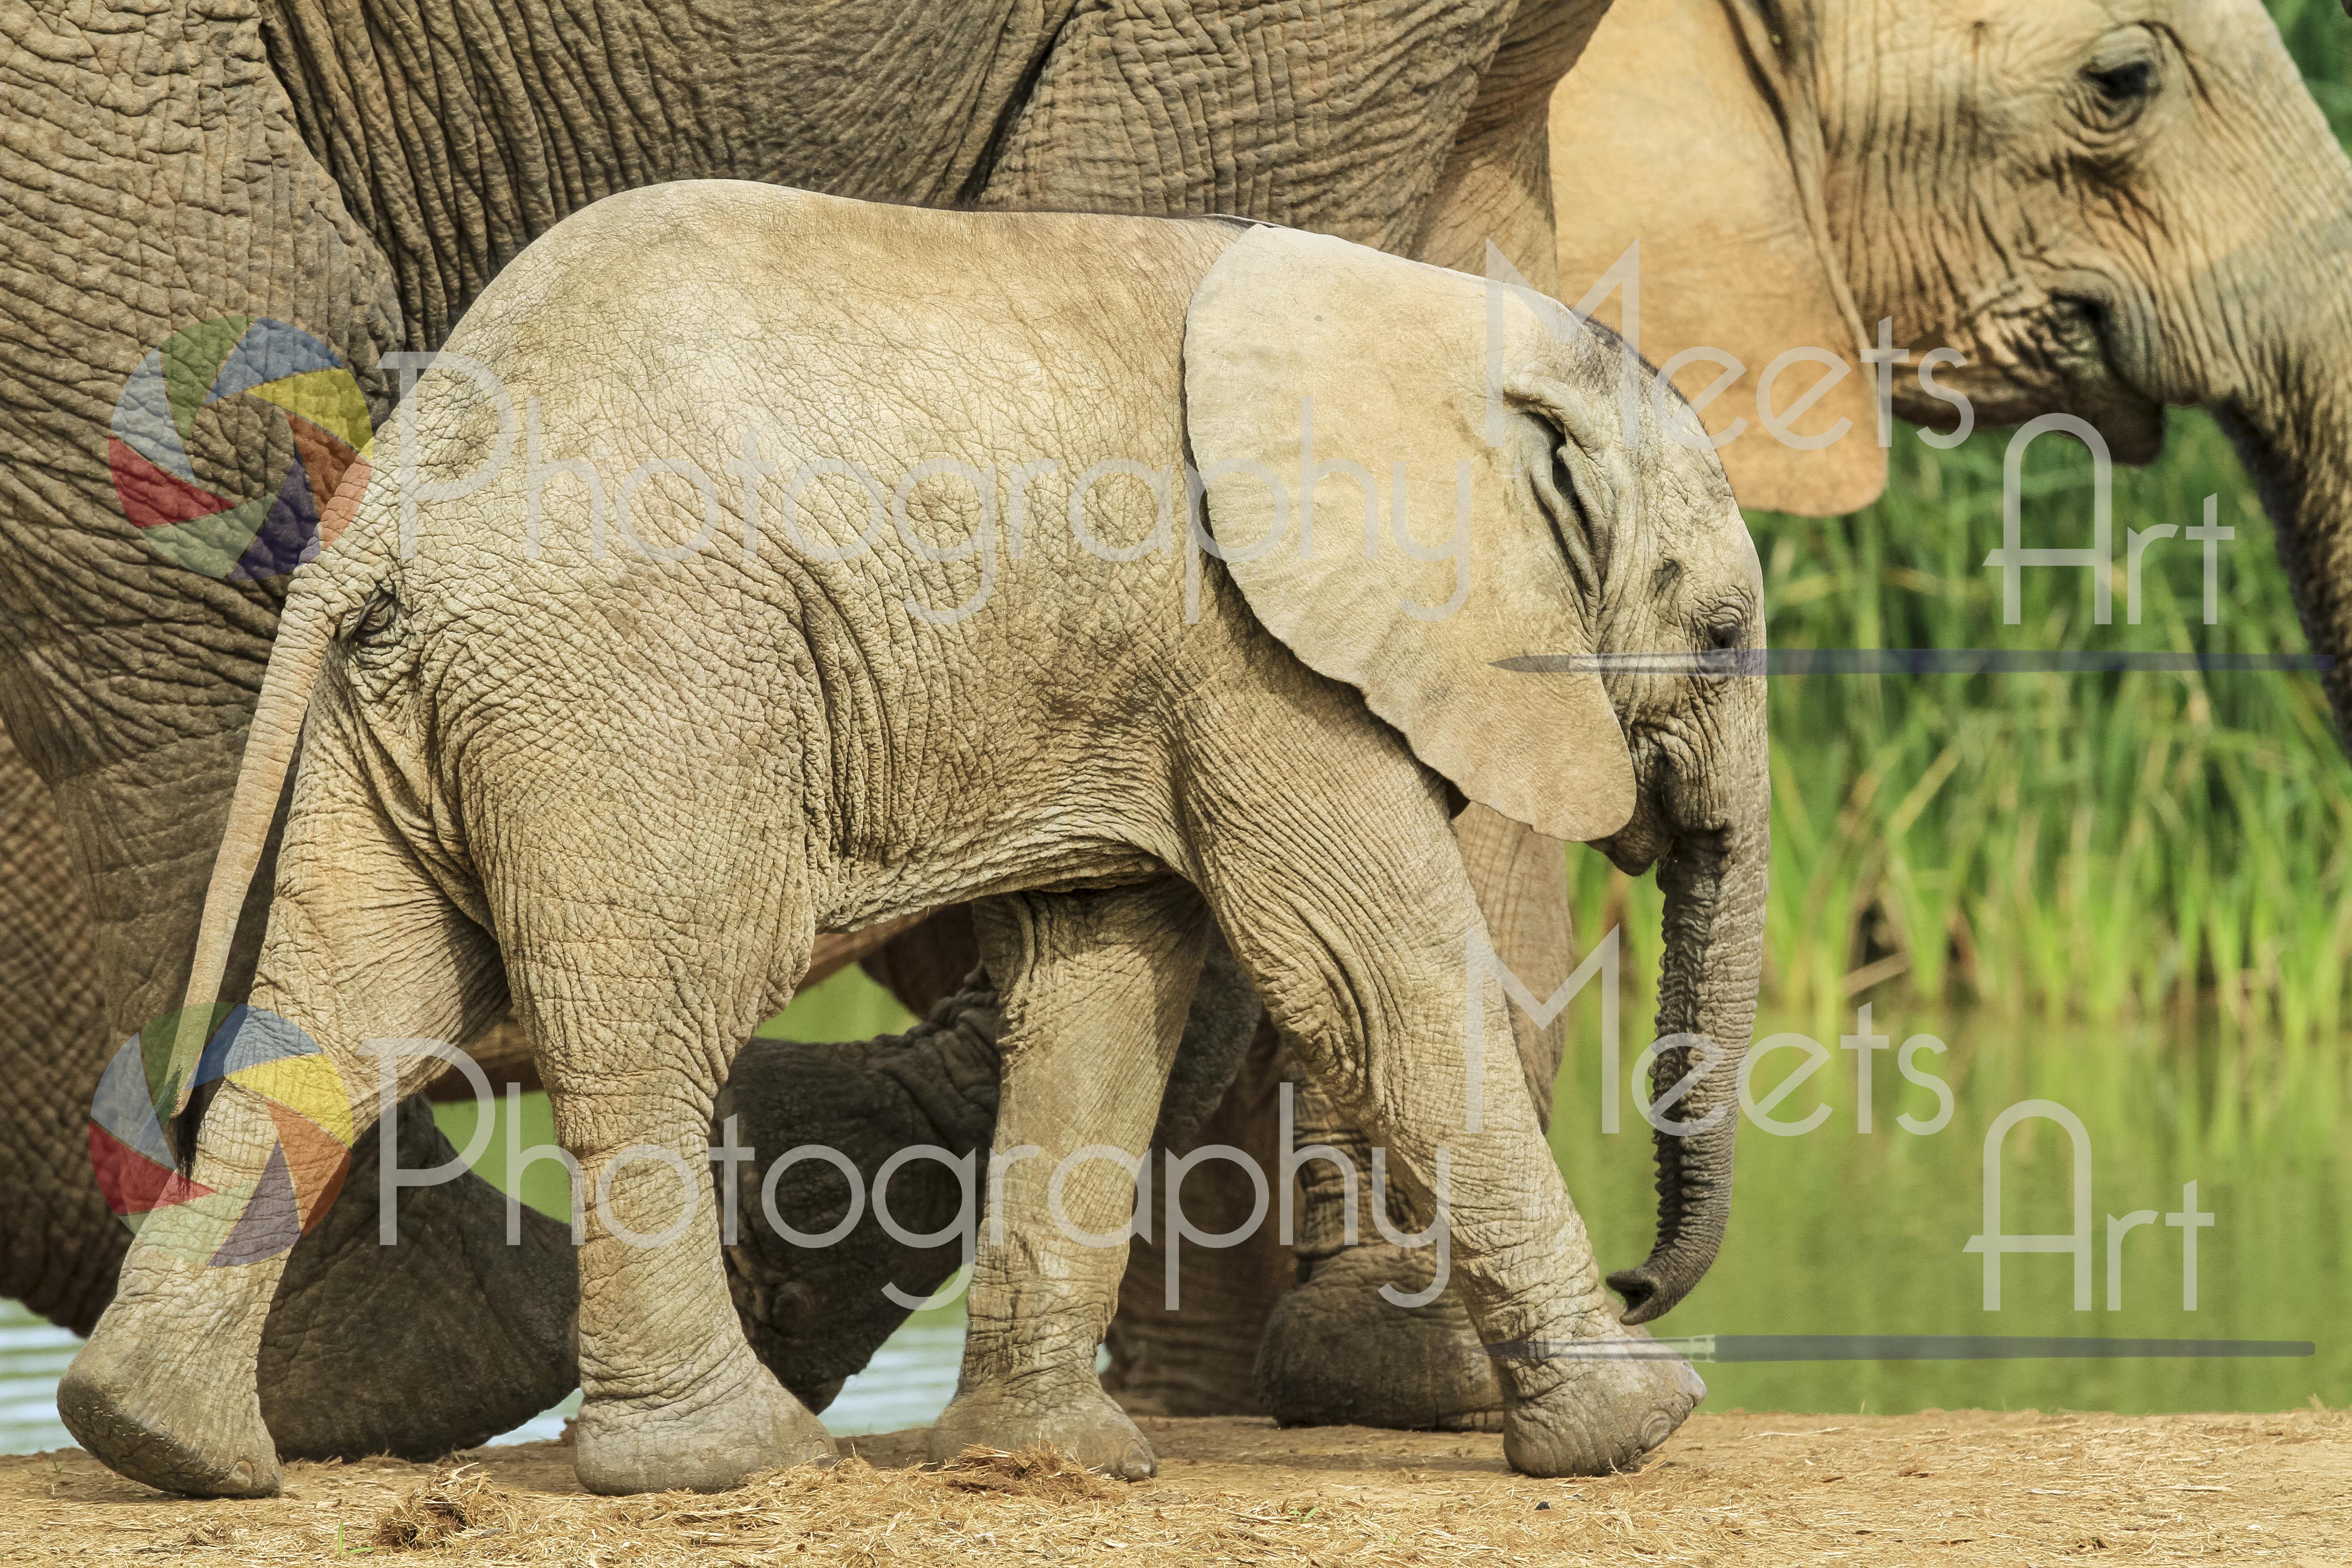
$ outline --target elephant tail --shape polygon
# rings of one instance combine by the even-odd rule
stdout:
[[[185,1111],[237,933],[241,910],[264,854],[281,797],[289,785],[311,691],[332,639],[351,574],[326,574],[319,562],[296,574],[248,732],[226,825],[207,888],[185,1002],[175,1029],[169,1069],[173,1116]],[[332,542],[354,518],[370,478],[371,463],[362,456],[348,468],[321,519],[320,539]]]

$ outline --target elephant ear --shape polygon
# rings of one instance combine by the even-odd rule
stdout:
[[[1614,437],[1616,359],[1556,305],[1546,321],[1515,290],[1496,290],[1496,367],[1517,394],[1489,419],[1489,299],[1482,280],[1327,237],[1268,226],[1252,230],[1225,251],[1199,286],[1189,309],[1184,344],[1187,432],[1209,513],[1208,537],[1256,618],[1309,668],[1350,686],[1465,796],[1556,837],[1586,841],[1617,832],[1633,809],[1631,757],[1598,674],[1507,671],[1497,662],[1525,655],[1591,653],[1604,540],[1590,535],[1614,509],[1608,442]],[[1538,501],[1538,482],[1559,501],[1554,447],[1587,479],[1559,521]],[[1598,394],[1585,405],[1547,369],[1563,358],[1586,362]]]
[[[1706,429],[1718,437],[1738,418],[1748,422],[1718,452],[1742,506],[1832,516],[1866,505],[1885,487],[1885,470],[1858,321],[1831,237],[1822,194],[1823,139],[1811,89],[1811,42],[1801,9],[1746,0],[1620,0],[1551,100],[1551,153],[1561,299],[1580,301],[1639,240],[1638,331],[1623,321],[1626,295],[1621,285],[1591,304],[1594,318],[1621,328],[1654,365],[1702,345],[1731,353],[1745,368],[1699,411]],[[1846,419],[1843,436],[1814,450],[1784,443],[1760,424],[1757,394],[1766,368],[1785,351],[1817,348],[1843,362],[1846,373],[1804,412],[1787,416],[1798,398],[1832,371],[1819,363],[1791,362],[1770,387],[1771,405],[1798,440],[1817,441]],[[1727,367],[1704,358],[1677,368],[1672,379],[1686,396],[1700,397]]]

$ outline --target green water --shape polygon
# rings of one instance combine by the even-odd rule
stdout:
[[[1671,1334],[1906,1333],[2311,1340],[2311,1359],[1710,1365],[1710,1407],[1895,1413],[1934,1407],[2221,1410],[2352,1404],[2352,1339],[2338,1331],[2352,1281],[2352,1165],[2340,1133],[2349,1074],[2333,1049],[2300,1048],[2192,1019],[2101,1028],[1917,1012],[1881,991],[1873,1026],[1891,1043],[1873,1055],[1872,1133],[1856,1131],[1855,1055],[1838,1043],[1856,1026],[1765,1015],[1757,1035],[1809,1030],[1832,1058],[1769,1112],[1790,1124],[1831,1108],[1812,1131],[1782,1137],[1743,1124],[1737,1163],[1735,1216],[1723,1253],[1706,1281],[1656,1331]],[[2000,1310],[1984,1310],[1982,1261],[1962,1248],[1982,1227],[1985,1132],[2006,1107],[2035,1098],[2058,1102],[2080,1119],[2091,1151],[2092,1309],[2075,1311],[2071,1255],[2009,1253],[2003,1259]],[[1639,1260],[1652,1237],[1647,1130],[1625,1097],[1616,1135],[1602,1133],[1598,989],[1588,989],[1570,1006],[1574,1042],[1558,1086],[1551,1141],[1607,1268]],[[2056,1121],[2027,1120],[2003,1143],[2001,1229],[2010,1235],[2073,1231],[2071,1139]],[[810,1039],[854,1037],[903,1026],[905,1015],[863,975],[851,971],[821,984],[767,1032]],[[2197,1310],[2183,1309],[2182,1228],[2165,1225],[2191,1180],[2212,1226],[2198,1227]],[[1915,1034],[1947,1045],[1911,1052],[1914,1069],[1949,1086],[1952,1115],[1940,1131],[1915,1135],[1897,1121],[1929,1124],[1940,1108],[1934,1092],[1906,1080],[1895,1059]],[[2108,1310],[2107,1215],[2158,1212],[2124,1238],[2121,1310]],[[546,1163],[526,1173],[525,1201],[562,1213],[562,1167]],[[1759,1062],[1752,1088],[1759,1103],[1805,1058],[1788,1047]],[[1630,1077],[1645,1009],[1626,988],[1620,1068]],[[934,1335],[921,1352],[940,1356],[940,1397],[953,1385],[954,1337]],[[552,1139],[541,1096],[526,1101],[525,1143]],[[462,1142],[472,1109],[446,1107],[444,1128]],[[501,1153],[479,1168],[502,1181]]]
[[[1777,1137],[1743,1124],[1736,1166],[1734,1218],[1720,1258],[1701,1287],[1657,1329],[1662,1333],[2074,1335],[2310,1340],[2317,1354],[2298,1360],[1721,1364],[1706,1368],[1710,1407],[1900,1413],[1932,1407],[2247,1410],[2352,1402],[2352,1341],[2341,1331],[2352,1270],[2352,1203],[2341,1123],[2347,1072],[2333,1049],[2295,1050],[2188,1023],[2120,1029],[1906,1014],[1899,999],[1878,1001],[1874,1026],[1895,1048],[1873,1053],[1872,1133],[1856,1131],[1855,1054],[1839,1046],[1854,1023],[1815,1036],[1832,1057],[1770,1112],[1784,1123],[1832,1108],[1811,1132]],[[1962,1249],[1983,1227],[1985,1135],[2005,1108],[2034,1099],[2056,1101],[2079,1117],[2091,1152],[2092,1304],[2076,1311],[2072,1256],[2011,1252],[2002,1259],[2000,1310],[1985,1310],[1983,1261]],[[1607,1269],[1639,1259],[1651,1238],[1647,1131],[1627,1103],[1617,1136],[1601,1134],[1598,1029],[1589,1018],[1561,1079],[1551,1140]],[[2074,1230],[2071,1137],[2057,1121],[2020,1122],[2002,1146],[2000,1229],[2011,1236]],[[1928,1124],[1940,1108],[1932,1092],[1906,1082],[1892,1059],[1912,1033],[1939,1035],[1948,1053],[1916,1052],[1914,1064],[1948,1082],[1954,1110],[1942,1131],[1917,1136],[1897,1126],[1898,1113]],[[2190,1180],[2211,1226],[2198,1228],[2197,1309],[2183,1308],[2183,1228],[2167,1226]],[[2124,1238],[2121,1310],[2108,1310],[2107,1217],[2139,1210],[2160,1216]],[[1785,1048],[1758,1066],[1752,1091],[1759,1102],[1805,1058]],[[1757,1034],[1806,1026],[1765,1017]]]
[[[1883,989],[1874,994],[1874,1027],[1893,1047],[1873,1054],[1872,1133],[1856,1131],[1855,1055],[1838,1045],[1855,1026],[1766,1016],[1757,1031],[1809,1030],[1831,1058],[1769,1111],[1785,1123],[1830,1109],[1811,1131],[1782,1138],[1743,1125],[1737,1164],[1735,1216],[1721,1257],[1703,1285],[1657,1329],[1664,1334],[1992,1334],[2310,1340],[2318,1353],[2296,1360],[1731,1364],[1704,1366],[1712,1409],[1899,1413],[1934,1407],[2221,1411],[2352,1404],[2352,1339],[2340,1331],[2352,1275],[2352,1164],[2339,1130],[2347,1102],[2347,1063],[2331,1048],[2296,1047],[2203,1020],[2098,1028],[1915,1012]],[[2003,1109],[2033,1098],[2062,1103],[2080,1120],[2091,1149],[2092,1310],[2075,1311],[2071,1256],[2011,1253],[2003,1259],[2000,1310],[1984,1310],[1982,1261],[1962,1248],[1982,1228],[1983,1137]],[[1652,1236],[1647,1131],[1625,1097],[1617,1134],[1603,1133],[1598,990],[1570,1005],[1573,1044],[1558,1089],[1551,1140],[1606,1268],[1639,1260]],[[961,1310],[953,1308],[913,1319],[825,1415],[836,1433],[884,1430],[929,1421],[952,1393],[961,1338]],[[56,1423],[51,1393],[75,1341],[0,1302],[0,1451],[28,1451],[70,1441]],[[2002,1230],[2011,1235],[2073,1230],[2071,1141],[2058,1123],[2029,1119],[2011,1132],[2002,1151]],[[767,1032],[814,1039],[854,1037],[903,1026],[904,1013],[854,971],[815,988]],[[2198,1229],[2198,1309],[2183,1310],[2182,1230],[2158,1220],[2125,1238],[2122,1310],[2108,1310],[2107,1215],[2182,1213],[2182,1184],[2193,1180],[2212,1226]],[[1897,1117],[1925,1125],[1940,1109],[1933,1092],[1906,1080],[1894,1059],[1912,1035],[1938,1036],[1948,1052],[1915,1051],[1914,1068],[1949,1085],[1953,1113],[1940,1131],[1909,1133]],[[547,1162],[526,1171],[522,1196],[551,1215],[565,1211],[562,1166]],[[1759,1103],[1804,1059],[1787,1048],[1760,1062],[1751,1088]],[[553,1142],[544,1095],[524,1098],[521,1143]],[[1620,1068],[1630,1077],[1643,1009],[1628,987]],[[461,1147],[476,1125],[473,1106],[441,1107],[443,1128]],[[501,1126],[478,1170],[504,1185],[506,1139]],[[552,1436],[558,1410],[519,1436]]]

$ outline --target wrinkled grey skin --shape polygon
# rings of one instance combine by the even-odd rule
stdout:
[[[1858,80],[1865,47],[1905,63],[1891,82],[1923,123],[1992,123],[1990,155],[1979,162],[1924,154],[1892,160],[1865,151],[1890,139],[1895,105],[1832,100],[1824,116],[1833,222],[1864,314],[1924,321],[1969,357],[1970,371],[1950,378],[1998,423],[2055,406],[2090,418],[2122,461],[2149,461],[2161,447],[2165,405],[2201,405],[2215,413],[2261,489],[2313,648],[2336,659],[2325,680],[2343,733],[2352,735],[2352,167],[2257,0],[2095,5],[2080,1],[2044,11],[2007,37],[1999,72],[1981,83],[1943,63],[1961,47],[1951,21],[1930,5],[1895,6],[1883,30],[1832,6],[1816,22],[1814,46],[1826,80]],[[2054,123],[2040,129],[1979,107],[2031,102]],[[1906,418],[1944,422],[1915,389],[1896,405]],[[1947,258],[1935,268],[1896,258],[1932,252]],[[2079,182],[2101,197],[2079,204],[2068,194]]]
[[[566,1236],[536,1215],[527,1215],[521,1247],[503,1247],[504,1199],[486,1184],[474,1180],[410,1193],[399,1212],[399,1246],[382,1249],[373,1182],[357,1180],[290,1262],[262,1344],[262,1410],[283,1454],[302,1458],[389,1450],[420,1459],[489,1438],[543,1410],[577,1379],[569,1343],[577,1285]],[[86,1145],[91,1085],[63,1074],[26,1071],[1,1099],[0,1172],[13,1194],[51,1195],[54,1206],[19,1210],[0,1232],[8,1284],[34,1310],[86,1327],[112,1289],[128,1231],[108,1210],[90,1175]],[[91,923],[67,860],[47,789],[0,734],[0,842],[9,846],[8,877],[0,886],[0,994],[29,999],[0,1015],[0,1045],[14,1061],[39,1060],[70,1029],[78,1045],[100,1043],[105,1012],[90,963]],[[421,1365],[471,1366],[467,1395],[420,1424],[417,1385],[379,1376],[385,1345],[400,1345]],[[401,1163],[425,1168],[455,1156],[421,1099],[402,1107]],[[471,1295],[476,1310],[446,1317],[415,1314],[415,1291]],[[372,1128],[354,1148],[355,1169],[375,1170],[382,1128]],[[382,1288],[362,1291],[330,1287],[332,1277],[373,1271]],[[106,1057],[90,1049],[93,1078]],[[249,976],[252,942],[239,963]]]
[[[383,353],[437,347],[473,296],[531,237],[604,194],[685,175],[738,175],[893,200],[1264,216],[1477,268],[1490,234],[1539,286],[1551,276],[1542,107],[1606,0],[1480,0],[1451,6],[1207,0],[1181,7],[751,5],[737,14],[651,1],[586,8],[554,0],[458,9],[393,0],[191,0],[78,9],[0,0],[0,723],[50,798],[11,785],[6,863],[41,870],[0,885],[0,921],[18,942],[0,980],[11,1201],[0,1289],[81,1331],[105,1304],[125,1236],[95,1198],[79,1116],[112,1046],[177,1005],[206,879],[277,621],[284,584],[225,584],[166,565],[141,542],[113,500],[105,455],[113,397],[142,354],[175,330],[230,312],[290,321],[347,358],[381,424],[401,390]],[[428,1452],[493,1431],[503,1417],[468,1403],[516,1364],[538,1368],[536,1391],[501,1409],[548,1405],[572,1386],[568,1336],[532,1305],[570,1299],[561,1228],[529,1215],[530,1245],[477,1275],[470,1246],[443,1224],[403,1256],[306,1240],[281,1287],[299,1335],[272,1333],[266,1383],[294,1406],[341,1401],[346,1384],[313,1385],[307,1368],[353,1367],[412,1397],[374,1431],[320,1438],[322,1452]],[[189,443],[200,472],[224,494],[257,488],[261,430],[233,416],[201,424]],[[328,1342],[385,1299],[453,1325],[446,1344],[404,1335]]]
[[[963,1194],[954,1171],[928,1159],[895,1170],[888,1190],[893,1218],[908,1235],[950,1234],[938,1246],[916,1247],[888,1236],[866,1203],[852,1238],[824,1247],[798,1247],[777,1235],[762,1215],[762,1177],[781,1150],[771,1147],[735,1168],[739,1242],[726,1248],[727,1279],[744,1331],[758,1358],[813,1412],[825,1409],[846,1378],[864,1367],[875,1345],[867,1324],[877,1318],[894,1328],[906,1313],[883,1292],[887,1283],[909,1299],[927,1298],[961,1266],[961,1246],[951,1235]],[[957,1158],[985,1150],[995,1125],[1000,1069],[998,996],[985,974],[979,973],[905,1035],[876,1042],[851,1094],[839,1091],[840,1069],[819,1073],[821,1058],[843,1047],[753,1039],[737,1057],[713,1106],[719,1126],[787,1128],[803,1143],[846,1151],[874,1149],[885,1159],[903,1148],[930,1144]],[[843,1173],[823,1160],[804,1160],[789,1167],[770,1192],[780,1212],[804,1235],[830,1235],[850,1206]],[[871,1193],[880,1160],[858,1160],[861,1190]]]
[[[0,880],[0,994],[12,1001],[0,1010],[0,1049],[10,1063],[37,1063],[71,1038],[94,1074],[102,1066],[103,1004],[89,956],[95,937],[46,786],[0,731],[0,845],[5,845],[6,877]],[[89,1176],[86,1137],[90,1086],[80,1074],[26,1067],[0,1096],[0,1180],[13,1194],[38,1194],[48,1201],[21,1198],[0,1234],[0,1288],[35,1310],[67,1317],[110,1295],[126,1236]]]
[[[882,542],[848,558],[708,551],[659,570],[593,552],[576,507],[542,560],[526,557],[520,474],[466,504],[425,507],[415,557],[395,556],[396,485],[369,485],[349,540],[307,573],[266,691],[224,864],[251,865],[284,763],[307,734],[254,995],[343,1059],[370,1037],[462,1037],[514,997],[569,1146],[600,1193],[623,1147],[647,1142],[698,1156],[741,1034],[791,992],[817,930],[981,894],[980,951],[1002,996],[1000,1153],[1013,1158],[976,1266],[963,1379],[934,1443],[1052,1441],[1118,1474],[1150,1473],[1150,1448],[1094,1377],[1124,1248],[1080,1248],[1043,1223],[1056,1152],[1149,1140],[1213,929],[1221,928],[1305,1070],[1387,1146],[1408,1205],[1424,1211],[1450,1152],[1453,1257],[1476,1328],[1487,1342],[1625,1338],[1528,1100],[1516,1053],[1466,1054],[1465,947],[1484,930],[1453,822],[1465,795],[1668,873],[1668,1005],[1738,1057],[1756,993],[1767,799],[1761,683],[1680,673],[1517,679],[1493,662],[1528,634],[1549,647],[1692,650],[1761,646],[1761,585],[1752,547],[1712,457],[1616,436],[1618,358],[1569,321],[1509,337],[1506,438],[1483,438],[1486,296],[1460,276],[1282,231],[1120,219],[919,214],[724,183],[633,194],[583,215],[499,280],[452,343],[486,360],[515,395],[542,397],[551,439],[629,462],[765,428],[782,461],[856,451],[886,472],[942,452],[1002,472],[1042,451],[1068,463],[1297,448],[1295,374],[1338,380],[1329,340],[1369,344],[1368,322],[1404,322],[1348,451],[1408,453],[1444,498],[1475,468],[1477,595],[1461,618],[1413,622],[1352,550],[1200,576],[1205,609],[1190,624],[1179,550],[1108,562],[1049,527],[1002,563],[987,610],[942,621],[906,608],[970,601],[978,570]],[[685,1226],[669,1246],[632,1247],[599,1218],[582,1252],[580,1477],[596,1490],[712,1486],[829,1449],[822,1429],[751,1352],[719,1268],[717,1203],[640,1161],[612,1186],[613,1208],[640,1233]],[[60,1388],[60,1412],[93,1453],[151,1484],[229,1495],[273,1490],[278,1465],[248,1379],[276,1260],[217,1268],[180,1260],[152,1220],[126,1261],[122,1289]],[[1507,1453],[1532,1474],[1619,1468],[1664,1439],[1701,1390],[1673,1363],[1504,1358]],[[209,1109],[194,1171],[210,1185],[251,1179],[273,1139],[261,1102],[234,1084]],[[437,372],[423,391],[425,472],[470,468],[488,432],[471,381]],[[1097,1160],[1070,1183],[1072,1217],[1099,1232],[1134,1194]],[[644,490],[636,526],[649,538],[694,535],[701,510]],[[1366,624],[1332,619],[1342,602],[1373,606],[1399,626],[1371,664],[1354,663]],[[1227,544],[1255,493],[1213,479],[1209,521]],[[1096,526],[1120,539],[1149,531],[1152,507],[1129,494]],[[1651,1266],[1671,1290],[1683,1250],[1712,1237],[1670,1226]],[[213,901],[205,952],[231,925],[237,869]],[[971,277],[944,291],[924,271],[942,252],[966,258]],[[927,504],[926,526],[970,523],[952,500]],[[1486,992],[1485,1037],[1508,1038],[1506,1007]],[[959,366],[1005,373],[974,401]],[[863,521],[824,507],[828,542]],[[1461,1123],[1468,1070],[1485,1110]]]
[[[752,1039],[736,1058],[715,1103],[713,1120],[722,1130],[731,1116],[741,1129],[788,1129],[793,1140],[852,1152],[869,1193],[883,1162],[904,1148],[932,1144],[955,1158],[987,1150],[995,1129],[1000,1075],[998,995],[984,972],[977,972],[909,1033],[852,1047]],[[797,1247],[777,1234],[763,1215],[761,1187],[773,1149],[736,1169],[740,1242],[725,1249],[729,1284],[752,1350],[813,1412],[825,1409],[844,1381],[865,1366],[877,1342],[905,1316],[884,1291],[886,1282],[908,1298],[929,1297],[965,1262],[958,1239],[919,1247],[888,1236],[868,1206],[846,1239],[823,1249]],[[1255,1031],[1262,1008],[1227,946],[1219,939],[1210,948],[1150,1142],[1155,1149],[1182,1149],[1222,1100]],[[888,1186],[893,1217],[904,1232],[925,1237],[951,1229],[964,1196],[954,1171],[929,1159],[899,1167]],[[848,1194],[837,1167],[808,1160],[787,1168],[773,1190],[774,1202],[794,1228],[810,1235],[829,1234],[847,1214]],[[855,1076],[826,1058],[860,1052]]]

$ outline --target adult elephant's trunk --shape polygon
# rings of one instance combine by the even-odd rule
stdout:
[[[1657,869],[1664,898],[1663,961],[1657,1027],[1661,1041],[1678,1036],[1704,1037],[1723,1054],[1677,1102],[1655,1110],[1654,1120],[1680,1131],[1655,1131],[1659,1230],[1651,1255],[1641,1266],[1611,1274],[1607,1283],[1625,1298],[1624,1322],[1642,1323],[1664,1315],[1697,1284],[1714,1260],[1728,1219],[1738,1120],[1737,1072],[1748,1047],[1759,978],[1768,839],[1762,790],[1727,826],[1680,834]],[[1653,1071],[1653,1099],[1662,1096],[1700,1061],[1702,1052],[1688,1043],[1661,1050]]]
[[[2333,276],[2315,320],[2261,389],[2214,410],[2255,480],[2289,576],[2299,617],[2314,651],[2336,660],[2323,678],[2344,742],[2352,746],[2352,386],[2347,386],[2345,367],[2352,364],[2352,259],[2336,256],[2325,264]]]
[[[2188,285],[2158,289],[2152,317],[2143,328],[2109,331],[2111,354],[2147,396],[2170,404],[2199,404],[2210,408],[2235,445],[2273,522],[2301,622],[2314,650],[2336,660],[2324,680],[2344,740],[2352,746],[2352,161],[2273,34],[2252,39],[2231,96],[2233,136],[2210,138],[2196,173],[2220,190],[2210,220],[2180,227],[2186,263],[2178,270]]]

